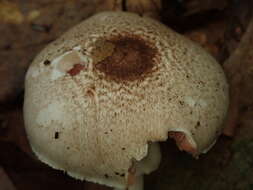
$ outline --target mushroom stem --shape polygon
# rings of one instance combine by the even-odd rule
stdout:
[[[144,182],[143,177],[143,175],[139,175],[141,176],[136,176],[134,180],[135,183],[126,187],[126,188],[121,189],[117,188],[114,188],[114,190],[143,190],[143,180]]]
[[[142,190],[143,188],[143,174],[148,174],[157,169],[160,163],[161,159],[161,154],[160,150],[159,143],[155,142],[157,143],[153,143],[149,144],[148,151],[148,153],[146,157],[139,161],[134,163],[134,164],[129,170],[127,186],[126,190]]]
[[[135,181],[135,183],[127,188],[126,190],[143,190],[143,183],[144,179],[143,181],[143,175],[139,175],[141,176],[136,176]]]

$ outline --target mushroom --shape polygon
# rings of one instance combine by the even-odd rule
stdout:
[[[144,18],[132,13],[120,12],[103,12],[91,17],[74,27],[58,39],[50,44],[38,55],[30,66],[26,76],[25,87],[24,116],[26,129],[29,141],[33,151],[41,161],[56,169],[62,170],[72,177],[110,186],[119,189],[143,190],[143,175],[148,174],[158,168],[161,158],[158,142],[167,140],[168,136],[174,138],[180,150],[184,150],[196,157],[210,149],[222,130],[228,107],[228,86],[222,69],[215,59],[194,43],[160,23],[150,18]]]

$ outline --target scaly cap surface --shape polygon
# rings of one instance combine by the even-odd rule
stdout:
[[[129,169],[135,167],[135,163],[144,159],[148,154],[148,143],[164,141],[168,138],[168,134],[177,140],[178,146],[196,156],[202,152],[208,150],[222,130],[222,124],[226,115],[228,104],[228,87],[223,71],[217,62],[200,47],[156,21],[148,18],[143,18],[132,13],[114,12],[104,12],[91,17],[73,28],[47,47],[37,56],[27,72],[25,88],[24,116],[27,133],[33,150],[40,159],[54,168],[64,170],[71,176],[120,188],[124,187],[129,179]],[[146,170],[139,171],[139,175],[153,171],[158,167],[160,159],[158,153]],[[151,152],[160,152],[156,150]]]

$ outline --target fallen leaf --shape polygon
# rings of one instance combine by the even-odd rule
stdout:
[[[226,72],[229,81],[230,87],[230,104],[228,118],[226,122],[226,127],[224,130],[224,134],[228,136],[233,136],[235,132],[235,129],[238,124],[238,121],[239,109],[242,99],[247,98],[247,93],[245,97],[242,93],[243,83],[245,84],[250,83],[244,79],[246,79],[246,74],[252,74],[248,72],[248,71],[252,69],[253,54],[253,35],[252,37],[253,29],[253,19],[251,19],[251,21],[246,32],[245,33],[238,47],[230,57],[224,64],[224,68]]]
[[[33,10],[29,12],[26,18],[27,18],[28,21],[31,22],[37,18],[41,15],[41,12],[38,10]]]
[[[123,0],[95,0],[95,5],[97,5],[96,8],[96,12],[107,11],[122,11],[123,9]]]
[[[24,16],[21,12],[17,4],[4,0],[3,0],[1,1],[0,2],[0,22],[5,22],[15,24],[21,24],[24,20]]]
[[[12,182],[7,175],[2,167],[0,165],[0,189],[3,190],[16,190],[16,189]]]
[[[160,19],[161,7],[161,0],[126,0],[126,6],[125,4],[126,10],[126,11],[133,12],[138,14],[142,16],[148,16],[154,18],[158,20]]]

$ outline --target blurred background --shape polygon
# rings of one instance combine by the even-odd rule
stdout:
[[[150,175],[145,177],[145,190],[180,190],[184,189],[191,190],[199,189],[204,190],[253,190],[253,18],[253,0],[247,0],[119,0],[0,0],[0,190],[51,190],[55,189],[92,190],[105,190],[110,188],[86,182],[75,180],[67,176],[62,172],[51,169],[36,159],[29,147],[24,129],[22,110],[24,87],[24,79],[27,68],[36,55],[49,43],[73,26],[98,12],[106,10],[119,10],[135,12],[140,15],[153,17],[199,44],[217,59],[224,69],[229,81],[231,99],[228,118],[226,123],[227,129],[213,148],[205,155],[196,160],[184,152],[180,152],[172,140],[161,143],[163,158],[159,169]]]

